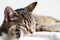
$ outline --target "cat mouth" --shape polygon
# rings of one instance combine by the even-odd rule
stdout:
[[[18,39],[19,39],[20,36],[20,32],[19,28],[16,28],[15,32],[17,40]]]

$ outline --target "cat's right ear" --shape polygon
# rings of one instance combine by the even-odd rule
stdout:
[[[37,4],[37,2],[34,2],[32,3],[26,7],[29,11],[33,11],[34,7],[35,8]]]
[[[4,11],[4,20],[8,21],[9,20],[11,19],[9,18],[15,18],[16,16],[17,15],[18,15],[15,10],[14,11],[11,7],[7,6]]]

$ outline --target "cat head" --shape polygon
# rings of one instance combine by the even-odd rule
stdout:
[[[11,7],[7,6],[4,11],[4,21],[3,25],[5,26],[1,27],[7,30],[6,31],[10,29],[8,28],[10,28],[14,25],[16,24],[17,25],[25,27],[30,33],[32,33],[31,29],[32,31],[32,27],[28,25],[31,25],[28,23],[32,22],[30,21],[31,15],[32,10],[33,10],[37,3],[38,2],[35,2],[33,3],[28,6],[27,7],[16,10],[13,10]],[[28,26],[29,27],[26,26],[27,24]]]

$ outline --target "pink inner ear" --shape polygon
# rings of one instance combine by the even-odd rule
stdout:
[[[15,13],[15,12],[12,8],[8,6],[9,7],[6,7],[4,12],[5,14],[4,13],[5,17],[7,17],[9,16],[10,17],[14,15]]]
[[[4,13],[4,19],[7,19],[7,22],[10,18],[11,17],[14,15],[15,15],[15,11],[10,7],[6,7]]]
[[[9,15],[10,17],[14,15],[14,13],[11,9]]]

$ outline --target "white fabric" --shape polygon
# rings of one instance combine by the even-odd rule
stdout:
[[[23,36],[18,39],[19,40],[60,40],[60,33],[54,32],[35,32],[31,35],[27,36]],[[0,37],[0,40],[6,40],[8,36],[5,34],[4,33],[2,37]]]

